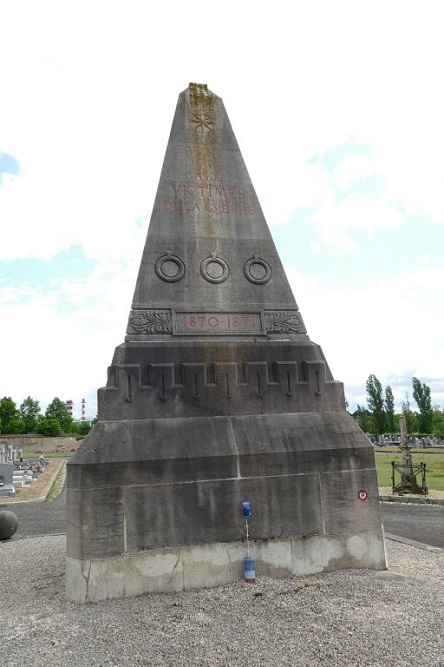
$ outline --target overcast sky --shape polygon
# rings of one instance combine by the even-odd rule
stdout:
[[[76,417],[85,396],[88,415],[96,415],[96,389],[104,384],[115,346],[124,341],[127,318],[178,94],[192,82],[205,83],[222,98],[311,338],[321,345],[336,380],[343,381],[350,408],[366,404],[365,381],[370,372],[392,387],[398,406],[410,389],[412,375],[431,386],[433,403],[444,406],[444,128],[442,3],[426,1],[290,1],[226,0],[222,3],[75,0],[0,1],[0,396],[12,396],[18,404],[29,394],[45,405],[55,396],[74,400]]]

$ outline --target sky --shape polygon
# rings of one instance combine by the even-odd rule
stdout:
[[[80,401],[85,397],[87,416],[96,416],[96,390],[104,385],[115,347],[123,342],[137,274],[178,95],[191,82],[204,83],[222,98],[311,339],[321,345],[335,379],[343,382],[350,409],[366,405],[365,379],[371,374],[392,388],[398,409],[408,393],[413,408],[411,381],[413,375],[430,386],[433,404],[444,407],[444,125],[442,3],[425,0],[297,1],[226,0],[222,3],[194,1],[0,0],[0,396],[11,396],[18,404],[30,394],[44,407],[55,397],[74,400],[74,416],[80,417]]]

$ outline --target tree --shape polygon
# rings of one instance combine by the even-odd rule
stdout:
[[[84,421],[86,422],[82,422],[74,424],[73,425],[73,431],[79,435],[86,436],[90,431],[92,427],[89,421]]]
[[[388,430],[392,435],[395,431],[395,421],[394,402],[394,398],[392,390],[390,386],[385,387],[385,393],[384,404],[386,416],[386,425]]]
[[[370,412],[367,408],[361,407],[358,403],[357,408],[353,415],[355,420],[359,426],[365,433],[369,433],[373,432],[374,428],[374,423]]]
[[[402,413],[405,417],[406,421],[406,427],[407,433],[414,433],[417,429],[417,417],[410,408],[410,405],[408,392],[406,392],[405,397],[405,401],[402,402]]]
[[[440,438],[444,437],[444,411],[440,411],[439,406],[433,406],[433,434]]]
[[[21,433],[24,429],[24,424],[19,411],[15,403],[11,397],[3,397],[0,401],[0,421],[2,428],[2,432],[6,434]]]
[[[375,425],[376,434],[380,435],[384,433],[386,422],[386,416],[384,408],[383,388],[380,382],[372,373],[367,379],[366,384],[366,389],[368,397],[367,401],[369,408],[372,413]]]
[[[20,412],[24,425],[24,432],[27,433],[35,431],[38,422],[41,417],[40,405],[38,401],[29,396],[25,399],[24,399],[20,407]]]
[[[56,436],[60,435],[62,431],[58,420],[51,418],[42,417],[37,423],[35,428],[36,432],[46,436]]]
[[[61,431],[67,433],[71,432],[73,420],[64,402],[59,399],[56,396],[48,406],[45,412],[46,419],[52,419],[57,421],[59,425]]]
[[[413,393],[413,397],[418,407],[419,413],[418,426],[419,432],[429,434],[432,432],[433,416],[430,387],[415,377],[412,378]]]

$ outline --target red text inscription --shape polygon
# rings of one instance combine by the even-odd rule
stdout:
[[[194,313],[176,312],[176,333],[180,334],[197,335],[257,335],[263,333],[261,319],[258,313],[231,313],[224,312],[206,313],[192,312]]]
[[[170,183],[170,198],[163,201],[164,210],[172,212],[181,212],[223,214],[239,214],[254,215],[255,211],[246,199],[247,195],[243,187],[233,184],[223,184],[219,179],[215,182],[202,182],[196,177],[196,183]]]
[[[174,197],[191,198],[200,197],[204,199],[212,199],[219,198],[227,200],[245,199],[244,188],[232,185],[228,186],[209,184],[190,185],[188,184],[176,184],[174,183],[170,186],[174,194]]]

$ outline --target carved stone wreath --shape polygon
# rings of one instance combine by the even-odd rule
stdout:
[[[258,284],[259,285],[267,283],[271,279],[272,273],[270,265],[264,260],[255,255],[244,264],[244,274],[247,279],[254,284]]]
[[[141,334],[172,334],[171,310],[142,310],[140,311],[132,311],[130,318],[130,324],[134,332]]]
[[[267,311],[264,313],[265,319],[266,333],[306,333],[306,328],[298,311]]]
[[[172,254],[171,251],[167,251],[166,254],[157,259],[155,266],[156,275],[162,280],[166,282],[176,282],[182,279],[185,274],[185,264],[180,258]]]
[[[230,271],[227,263],[222,258],[217,256],[216,253],[211,253],[211,255],[203,260],[200,267],[200,271],[203,278],[209,282],[217,284],[223,282],[228,278]]]

